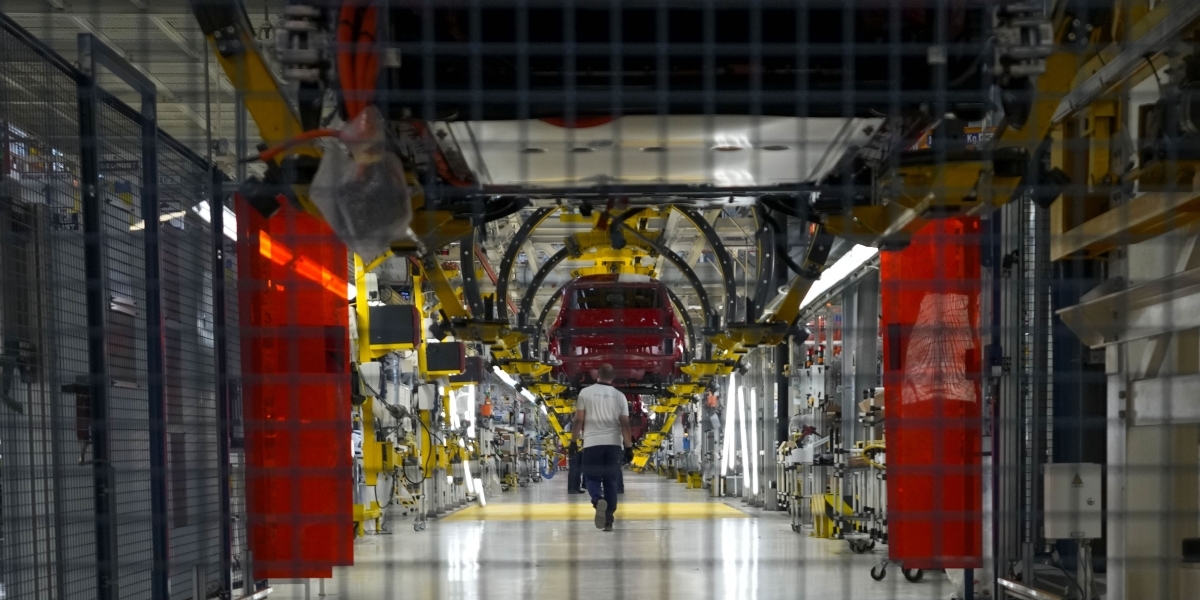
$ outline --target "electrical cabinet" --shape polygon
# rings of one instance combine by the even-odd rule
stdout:
[[[1087,463],[1044,464],[1044,526],[1046,539],[1098,539],[1102,537],[1102,478],[1103,470],[1102,465]]]

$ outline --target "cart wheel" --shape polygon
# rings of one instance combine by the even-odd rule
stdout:
[[[876,546],[876,542],[873,540],[868,544],[866,549],[869,551],[874,550]]]
[[[527,486],[528,485],[524,482],[520,482],[519,485],[519,487],[523,488]]]
[[[793,532],[800,532],[800,528],[799,524],[793,523],[792,522],[791,527],[791,528]]]
[[[886,576],[886,567],[882,567],[881,565],[877,565],[871,568],[870,574],[871,578],[876,581],[882,581]]]
[[[851,540],[849,543],[850,548],[853,552],[857,554],[861,554],[865,553],[868,549],[866,543],[861,541],[855,540]]]
[[[914,583],[921,581],[923,578],[923,569],[902,569],[902,573],[907,581]]]

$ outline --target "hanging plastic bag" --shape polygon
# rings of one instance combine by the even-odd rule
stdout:
[[[329,225],[348,248],[366,260],[370,260],[384,253],[396,242],[414,243],[414,236],[410,228],[412,216],[411,202],[402,164],[394,154],[386,149],[385,120],[375,107],[368,107],[346,125],[336,139],[329,139],[324,145],[323,156],[310,188],[310,197]]]

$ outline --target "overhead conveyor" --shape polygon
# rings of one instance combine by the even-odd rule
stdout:
[[[905,74],[886,91],[851,72],[844,83],[823,79],[822,69],[781,64],[791,88],[775,72],[732,69],[730,78],[749,72],[756,114],[774,127],[831,127],[840,133],[828,140],[801,139],[798,145],[825,144],[818,160],[784,182],[722,157],[781,152],[802,160],[806,150],[749,139],[733,142],[716,138],[746,129],[718,110],[740,86],[705,82],[698,90],[713,96],[694,106],[666,97],[654,111],[633,84],[617,91],[630,94],[631,109],[614,120],[612,99],[572,87],[568,116],[554,113],[542,73],[469,107],[464,98],[485,89],[479,81],[461,81],[466,70],[493,84],[512,69],[507,56],[486,56],[468,65],[439,60],[431,32],[469,7],[396,8],[390,18],[426,19],[430,31],[406,22],[381,33],[380,47],[404,50],[402,65],[379,69],[366,79],[344,73],[343,55],[286,86],[277,79],[239,3],[193,2],[194,10],[221,66],[263,135],[266,176],[242,183],[241,195],[266,217],[282,202],[337,223],[313,201],[314,176],[331,147],[315,144],[326,127],[340,127],[377,103],[387,127],[385,152],[401,164],[405,195],[376,198],[379,205],[402,203],[411,230],[390,240],[381,255],[356,257],[356,281],[393,256],[406,260],[415,282],[410,295],[433,338],[470,347],[464,353],[498,367],[545,410],[556,439],[565,444],[575,396],[589,377],[571,379],[562,362],[594,351],[582,343],[556,357],[550,350],[556,310],[573,308],[569,286],[607,276],[668,281],[663,307],[686,328],[683,357],[664,378],[622,384],[630,396],[645,400],[648,426],[635,452],[634,467],[643,469],[700,400],[747,370],[758,349],[780,347],[780,358],[807,338],[805,300],[832,261],[856,244],[886,251],[904,250],[918,232],[947,218],[990,216],[1019,199],[1053,212],[1053,257],[1093,256],[1195,222],[1200,211],[1195,193],[1178,193],[1200,170],[1170,132],[1148,132],[1159,140],[1136,150],[1145,162],[1133,173],[1100,173],[1123,157],[1106,152],[1081,173],[1064,159],[1063,134],[1110,143],[1122,111],[1109,96],[1120,82],[1137,83],[1171,64],[1176,75],[1200,70],[1167,51],[1200,17],[1190,4],[1168,18],[1167,2],[1140,12],[1116,6],[1108,21],[1090,19],[1085,2],[1034,3],[1001,0],[993,3],[947,2],[973,17],[914,33],[930,51],[916,58],[904,56]],[[1190,272],[1185,269],[1163,279],[1162,286],[1122,288],[1059,313],[1093,347],[1120,345],[1131,323],[1108,323],[1110,315],[1138,317],[1138,306],[1121,313],[1120,304],[1144,296],[1161,305]],[[440,469],[473,453],[435,445],[436,409],[425,410],[418,452],[433,456]],[[1098,211],[1096,199],[1067,189],[1071,187],[1137,187],[1140,193],[1121,206]],[[294,1],[284,13],[314,23],[314,36],[344,26]],[[608,134],[651,114],[662,119],[661,129],[629,132],[637,145]],[[844,111],[833,111],[829,101],[834,82],[860,94]],[[737,249],[720,231],[722,219],[743,230]],[[727,128],[698,135],[695,117],[702,115]],[[1095,29],[1123,19],[1131,20],[1120,35]],[[690,252],[672,242],[685,227],[694,245]],[[623,174],[619,165],[630,154],[645,162]],[[605,152],[615,170],[586,157]],[[1079,131],[1067,122],[1076,116],[1091,124]],[[389,86],[387,98],[372,98],[375,86]],[[627,310],[622,298],[600,310]],[[1151,319],[1162,311],[1155,305],[1140,310]],[[621,326],[626,337],[652,334]],[[455,373],[422,369],[430,379]],[[664,81],[696,75],[663,72]],[[1127,46],[1101,46],[1116,35]],[[668,351],[646,342],[647,355]]]

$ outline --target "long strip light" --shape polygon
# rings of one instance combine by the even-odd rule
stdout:
[[[452,391],[447,394],[448,409],[451,429],[456,430],[459,428],[459,419],[456,408],[457,403],[456,399],[458,395],[458,391]]]
[[[740,445],[743,458],[743,487],[749,484],[748,473],[749,457],[747,433],[747,420],[745,417],[745,410],[746,406],[744,388],[740,385],[737,389],[737,411],[742,417],[739,422],[741,435]]]
[[[480,478],[474,478],[474,487],[477,492],[477,497],[481,507],[486,507],[486,500],[484,492],[484,487]]]
[[[749,459],[750,469],[750,488],[756,496],[758,493],[758,437],[759,433],[758,429],[756,389],[752,387],[750,391],[750,409],[748,417],[751,424],[750,430],[752,434],[749,439],[750,451]]]
[[[733,457],[734,453],[733,449],[735,432],[734,424],[736,420],[735,385],[736,374],[731,374],[727,389],[726,400],[726,418],[724,435],[722,439],[721,454],[721,470],[722,476],[733,469],[734,464]]]
[[[856,245],[829,268],[822,272],[819,278],[812,286],[801,303],[800,307],[805,308],[828,290],[849,276],[879,252],[877,248],[860,245]]]
[[[476,436],[475,424],[477,407],[476,400],[476,384],[467,385],[468,395],[468,401],[466,413],[468,417],[467,437],[473,440]]]
[[[519,389],[520,394],[531,402],[536,402],[537,397],[526,389],[517,387],[520,385],[518,381],[513,378],[498,366],[494,366],[493,370],[504,383],[515,389]]]

